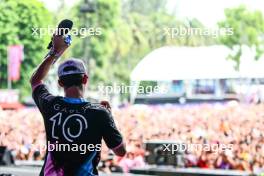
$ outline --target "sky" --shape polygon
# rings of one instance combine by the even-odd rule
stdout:
[[[262,0],[169,0],[168,8],[170,11],[174,11],[176,16],[187,19],[195,17],[199,20],[205,25],[209,27],[213,27],[217,25],[217,21],[224,19],[224,9],[229,8],[236,7],[242,4],[244,4],[248,9],[253,10],[260,10],[264,15],[264,1]]]
[[[187,19],[196,18],[204,24],[205,26],[210,27],[216,27],[217,22],[223,19],[224,19],[224,9],[226,8],[230,8],[238,6],[241,4],[245,4],[249,9],[254,10],[260,10],[264,15],[264,0],[168,0],[168,4],[167,7],[169,11],[174,13],[177,17],[184,19]],[[58,5],[60,0],[40,0],[43,1],[50,10],[55,10]],[[67,4],[70,6],[79,1],[80,0],[66,0]]]

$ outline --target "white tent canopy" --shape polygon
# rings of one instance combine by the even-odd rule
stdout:
[[[141,81],[143,80],[148,81],[153,80],[157,81],[168,80],[175,80],[198,79],[214,79],[237,78],[245,77],[250,78],[255,78],[264,77],[264,71],[260,71],[264,69],[264,60],[261,58],[259,62],[254,61],[254,53],[247,47],[243,47],[243,53],[241,57],[241,63],[240,72],[235,71],[234,66],[234,62],[226,59],[231,52],[227,47],[223,46],[190,47],[165,46],[165,47],[160,48],[153,51],[141,60],[139,64],[135,68],[130,75],[131,81]]]

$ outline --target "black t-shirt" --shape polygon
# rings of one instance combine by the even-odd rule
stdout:
[[[81,99],[74,99],[51,95],[44,84],[41,84],[33,90],[33,98],[43,117],[46,133],[48,154],[45,160],[43,170],[46,175],[52,174],[52,172],[62,172],[66,175],[98,175],[97,166],[100,160],[101,142],[103,138],[108,148],[112,149],[122,144],[122,137],[116,126],[112,116],[110,112],[100,105],[90,103]]]

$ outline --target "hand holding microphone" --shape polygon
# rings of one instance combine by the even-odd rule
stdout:
[[[63,36],[65,35],[72,29],[73,23],[72,21],[68,19],[63,19],[65,20],[62,20],[59,24],[55,33],[58,36]],[[68,44],[70,44],[71,40],[68,40],[72,38],[67,37],[70,36],[69,34],[68,36],[66,36],[65,41]],[[53,45],[53,42],[51,41],[48,46],[47,49],[51,49]]]
[[[63,53],[70,45],[71,44],[67,44],[64,40],[64,37],[62,36],[56,35],[54,34],[52,38],[52,41],[53,45],[51,49],[51,51],[53,51],[56,55],[56,57],[60,57]]]
[[[70,35],[66,35],[71,29],[73,25],[73,23],[71,20],[65,19],[60,22],[56,31],[53,35],[52,39],[47,48],[50,49],[49,55],[54,56],[55,56],[56,60],[55,59],[54,64],[58,58],[63,54],[66,49],[70,46],[71,42],[71,37]]]

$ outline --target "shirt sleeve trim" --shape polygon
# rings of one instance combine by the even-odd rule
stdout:
[[[34,91],[38,86],[43,85],[43,82],[42,81],[36,84],[31,86],[32,87],[32,91]]]
[[[111,150],[115,151],[116,150],[123,146],[124,144],[122,141],[120,144],[115,147],[111,148]]]

